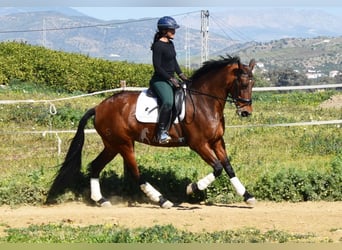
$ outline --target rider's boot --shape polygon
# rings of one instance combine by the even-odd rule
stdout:
[[[166,144],[170,142],[171,138],[169,135],[167,130],[161,128],[161,129],[158,136],[159,140],[157,141],[161,144]]]
[[[171,138],[168,133],[169,127],[170,129],[171,112],[172,110],[168,108],[164,107],[160,109],[159,116],[157,132],[157,138],[159,143],[162,144],[166,144],[170,142]]]

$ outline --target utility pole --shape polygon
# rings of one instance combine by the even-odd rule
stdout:
[[[201,64],[206,61],[208,60],[209,53],[208,42],[209,23],[209,11],[207,10],[202,10],[201,13],[201,31],[202,35],[201,40]]]
[[[185,68],[188,70],[192,69],[191,68],[190,55],[190,51],[189,34],[189,28],[187,27],[186,26],[185,42],[185,54],[186,58],[184,59],[186,59]]]

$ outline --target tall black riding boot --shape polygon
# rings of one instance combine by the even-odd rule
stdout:
[[[162,144],[168,144],[171,139],[171,138],[168,133],[168,131],[170,127],[171,118],[171,114],[172,110],[166,107],[164,107],[159,110],[159,115],[157,133],[157,138],[159,143]]]

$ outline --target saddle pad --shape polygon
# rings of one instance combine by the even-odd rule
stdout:
[[[136,117],[139,122],[150,123],[157,123],[158,119],[158,107],[157,98],[153,97],[147,96],[147,90],[143,90],[138,97],[136,108]],[[185,110],[185,102],[183,102],[182,105],[182,110],[180,116],[180,120],[184,120]],[[179,123],[178,118],[177,116],[174,123]]]

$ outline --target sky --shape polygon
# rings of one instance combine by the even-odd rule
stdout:
[[[89,16],[104,20],[110,20],[117,19],[115,20],[136,19],[148,17],[154,18],[168,15],[172,16],[192,12],[199,12],[204,9],[210,11],[208,12],[222,10],[222,8],[216,7],[72,7],[76,10]]]
[[[204,9],[210,12],[217,12],[224,9],[235,8],[252,8],[275,7],[311,8],[320,8],[336,15],[342,16],[342,0],[325,0],[321,1],[315,0],[244,0],[240,1],[232,0],[151,0],[66,0],[15,0],[0,0],[0,7],[73,7],[79,11],[89,16],[104,20],[122,19],[152,17],[160,17],[166,15],[174,15],[203,10]]]
[[[196,12],[200,13],[201,10],[209,10],[209,15],[210,13],[221,12],[227,10],[233,10],[237,8],[248,8],[243,6],[229,7],[225,6],[219,7],[208,6],[210,7],[72,7],[80,12],[92,17],[103,20],[117,20],[136,19],[148,17],[154,18],[163,16],[168,15],[172,16],[179,15],[192,12]],[[342,16],[342,7],[336,6],[333,7],[329,6],[297,6],[295,5],[291,8],[300,9],[305,9],[310,8],[321,9],[333,15]],[[263,6],[255,6],[251,8],[269,8],[274,6],[269,7]],[[292,6],[276,6],[274,7],[281,8],[285,7],[287,8]]]

